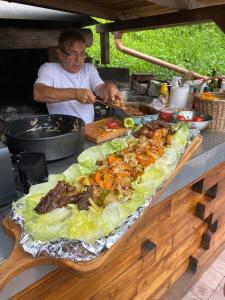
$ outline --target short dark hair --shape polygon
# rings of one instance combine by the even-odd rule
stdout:
[[[81,31],[82,30],[76,29],[64,29],[60,34],[58,40],[58,47],[59,49],[63,49],[66,42],[81,41],[85,44],[86,44],[86,42],[85,37]]]

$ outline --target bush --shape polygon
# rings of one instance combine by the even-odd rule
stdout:
[[[197,72],[203,75],[210,75],[214,68],[218,74],[225,74],[225,35],[215,23],[202,24],[176,27],[153,30],[149,30],[138,32],[123,33],[122,41],[125,46],[167,61]],[[110,66],[123,67],[129,68],[131,73],[136,72],[145,72],[154,74],[159,78],[169,78],[177,73],[161,67],[127,55],[120,52],[115,48],[113,35],[110,34]],[[96,59],[100,60],[100,37],[95,31],[95,27],[91,25],[94,35],[94,44],[88,51],[89,55]]]

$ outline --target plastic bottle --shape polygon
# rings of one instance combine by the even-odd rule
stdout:
[[[165,106],[166,105],[168,104],[169,96],[169,91],[167,83],[162,83],[160,86],[159,94],[159,98]]]

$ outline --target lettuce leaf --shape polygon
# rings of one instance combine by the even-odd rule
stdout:
[[[103,145],[95,146],[91,147],[84,151],[79,155],[77,160],[79,164],[88,168],[93,172],[96,166],[96,162],[99,160],[103,160],[108,154],[116,152],[128,146],[127,141],[128,143],[129,137],[125,137],[123,138],[117,138],[111,141],[108,141],[102,144]]]
[[[82,152],[78,158],[78,163],[71,165],[63,174],[50,175],[48,183],[39,184],[31,187],[29,194],[18,201],[19,205],[14,204],[13,206],[17,213],[23,217],[25,221],[25,230],[36,240],[54,240],[62,237],[64,238],[81,240],[90,243],[94,243],[97,239],[107,235],[114,230],[156,192],[159,187],[169,178],[186,146],[189,131],[187,125],[182,125],[172,138],[172,143],[167,148],[164,155],[152,165],[146,168],[144,174],[138,178],[132,184],[133,191],[128,200],[120,202],[115,201],[108,204],[107,206],[96,211],[92,208],[88,211],[79,211],[76,204],[71,204],[62,208],[58,208],[48,213],[41,215],[35,213],[34,208],[38,203],[42,196],[46,194],[50,188],[53,188],[59,180],[65,180],[70,183],[74,182],[81,176],[91,174],[95,169],[96,161],[103,159],[110,153],[113,153],[128,146],[128,142],[132,137],[119,138],[105,143],[99,146],[92,147]]]

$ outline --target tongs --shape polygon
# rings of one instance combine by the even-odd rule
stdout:
[[[113,104],[112,102],[106,102],[100,99],[96,99],[96,103],[97,102],[105,106],[108,106],[115,109],[115,108],[118,109],[123,110],[121,111],[126,111],[126,107],[124,105],[124,108],[121,107]]]

